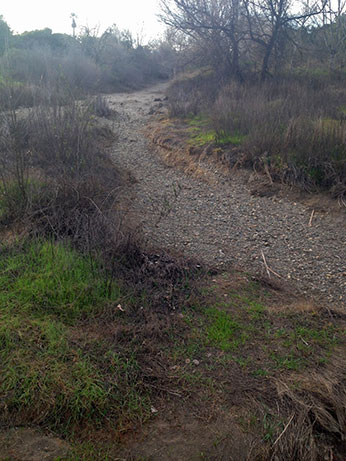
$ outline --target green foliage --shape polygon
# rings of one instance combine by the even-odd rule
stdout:
[[[217,308],[211,308],[206,309],[206,313],[210,320],[210,326],[207,327],[207,334],[211,343],[223,350],[227,351],[236,349],[248,339],[248,334],[245,327],[242,325],[229,314],[226,312]]]
[[[229,369],[232,363],[237,365],[258,379],[288,370],[301,370],[310,367],[327,363],[331,355],[341,340],[341,330],[327,324],[320,325],[314,316],[287,313],[277,316],[267,310],[266,303],[270,300],[269,295],[260,285],[249,280],[240,288],[229,290],[219,293],[217,288],[209,287],[202,292],[207,301],[186,311],[184,317],[189,333],[186,342],[177,344],[172,355],[173,360],[197,359],[205,362],[211,354],[218,365]]]
[[[115,427],[127,418],[142,419],[148,411],[147,398],[139,393],[137,380],[138,366],[133,353],[126,356],[111,350],[102,342],[102,334],[96,344],[83,350],[82,345],[73,339],[79,332],[72,327],[83,318],[91,318],[120,300],[120,289],[116,284],[110,293],[97,270],[97,265],[66,246],[35,242],[24,246],[22,250],[16,249],[3,249],[0,258],[0,366],[2,378],[0,388],[1,397],[11,417],[21,416],[21,422],[28,421],[47,424],[51,427],[65,429],[71,426],[89,423],[100,425],[111,419]]]
[[[14,254],[4,258],[0,262],[1,276],[6,282],[0,295],[0,304],[6,305],[9,310],[16,310],[19,306],[22,312],[53,315],[64,322],[72,323],[77,319],[95,314],[105,306],[105,301],[108,297],[110,302],[116,302],[120,296],[119,287],[115,286],[109,296],[106,282],[97,274],[98,270],[97,265],[91,265],[89,260],[81,257],[72,249],[62,245],[56,245],[49,243],[29,245],[23,253]]]
[[[212,121],[207,115],[201,114],[195,115],[191,114],[189,118],[185,119],[185,121],[189,126],[188,130],[187,130],[190,135],[188,142],[190,144],[198,147],[202,147],[207,144],[215,144],[215,146],[224,146],[230,144],[237,146],[241,144],[244,140],[245,136],[235,132],[232,134],[222,131],[211,130],[210,127],[212,125]]]
[[[140,87],[146,83],[167,77],[167,71],[158,51],[155,47],[138,45],[129,32],[121,31],[115,27],[107,29],[100,37],[97,32],[86,27],[77,39],[65,34],[54,33],[48,28],[26,32],[18,35],[12,35],[6,23],[0,19],[0,73],[5,75],[9,79],[41,90],[59,87],[61,92],[68,98],[73,94],[79,97],[97,91],[107,92]]]

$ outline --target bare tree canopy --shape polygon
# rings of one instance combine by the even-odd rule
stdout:
[[[240,81],[243,80],[243,69],[255,52],[261,61],[260,70],[260,76],[263,81],[269,75],[274,52],[284,52],[285,46],[294,40],[294,31],[312,24],[312,18],[321,17],[326,8],[327,0],[317,0],[311,3],[294,2],[290,0],[161,0],[161,20],[168,26],[184,33],[193,41],[202,43],[205,57],[209,59],[215,67]]]

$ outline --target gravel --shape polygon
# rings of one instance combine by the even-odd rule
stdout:
[[[114,127],[120,135],[112,150],[115,162],[132,173],[137,180],[132,187],[131,209],[141,222],[144,233],[152,245],[177,250],[209,264],[224,267],[232,267],[255,274],[265,274],[262,252],[269,267],[283,278],[290,281],[293,287],[303,294],[317,298],[328,303],[329,307],[346,306],[346,210],[341,208],[339,213],[315,213],[312,227],[308,226],[312,210],[301,203],[296,203],[287,197],[263,197],[251,195],[250,188],[238,173],[226,178],[213,167],[213,175],[218,179],[214,185],[187,175],[177,168],[168,167],[154,151],[144,133],[153,113],[159,113],[165,110],[159,100],[164,98],[165,84],[160,85],[131,94],[115,94],[107,97],[111,106],[118,114]]]

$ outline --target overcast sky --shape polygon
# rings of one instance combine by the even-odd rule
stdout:
[[[162,32],[163,26],[159,24],[156,15],[159,11],[158,0],[5,0],[0,3],[0,13],[14,32],[20,32],[48,27],[55,32],[72,33],[70,14],[74,12],[77,16],[77,26],[98,26],[101,33],[108,27],[115,23],[121,29],[128,28],[135,34],[143,29],[146,39],[155,38]]]

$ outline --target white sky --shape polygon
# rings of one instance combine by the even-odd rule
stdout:
[[[26,31],[49,27],[55,32],[71,33],[71,13],[77,14],[77,27],[86,25],[92,28],[98,26],[101,33],[114,23],[121,29],[130,29],[135,35],[143,30],[145,40],[158,37],[163,29],[155,15],[159,13],[158,0],[34,0],[6,0],[0,2],[0,13],[14,32],[20,33]]]

